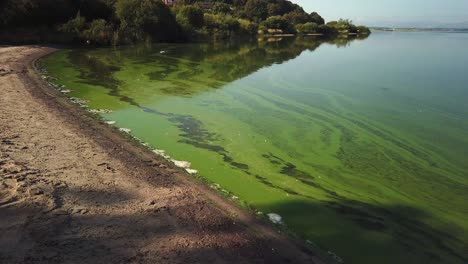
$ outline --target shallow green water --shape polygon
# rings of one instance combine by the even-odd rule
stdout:
[[[59,78],[56,82],[73,91],[68,95],[86,100],[92,109],[111,109],[112,113],[102,115],[105,119],[117,121],[116,126],[131,129],[133,135],[179,160],[189,160],[200,175],[227,190],[253,208],[264,213],[277,213],[283,217],[284,225],[327,251],[334,252],[347,263],[468,263],[468,50],[468,34],[420,33],[376,33],[364,40],[344,40],[325,42],[314,39],[286,39],[277,42],[165,45],[111,49],[67,50],[59,52],[41,61],[51,76]]]

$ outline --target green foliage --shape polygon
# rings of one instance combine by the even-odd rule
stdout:
[[[91,42],[95,44],[110,44],[114,35],[112,26],[106,20],[102,19],[96,19],[87,24],[85,18],[78,13],[76,17],[70,20],[66,23],[60,27],[60,31],[71,34],[77,38],[83,40]]]
[[[293,24],[283,17],[279,16],[273,16],[268,18],[268,19],[261,23],[262,26],[268,30],[280,30],[281,32],[276,31],[273,33],[295,33],[295,29]]]
[[[308,14],[303,11],[296,10],[296,11],[291,12],[284,15],[284,19],[285,18],[289,21],[295,25],[300,24],[304,24],[310,22],[320,25],[324,24],[324,20],[321,16],[316,13]]]
[[[318,33],[325,35],[330,36],[338,35],[339,33],[338,29],[331,25],[328,24],[324,25],[320,25],[318,28]]]
[[[265,0],[248,0],[245,4],[245,5],[242,12],[241,11],[241,16],[242,16],[251,20],[257,22],[265,20],[268,16],[268,2]]]
[[[327,25],[333,27],[337,28],[338,26],[338,22],[336,21],[331,21],[327,23]]]
[[[333,34],[337,31],[342,33],[371,34],[368,28],[354,26],[350,20],[341,20],[329,23],[327,27],[318,28],[326,22],[319,14],[315,13],[308,14],[298,5],[286,0],[179,0],[176,5],[170,8],[164,4],[162,0],[0,0],[0,39],[3,31],[10,30],[19,32],[36,31],[47,32],[49,36],[57,35],[57,39],[61,39],[60,34],[73,41],[90,40],[95,43],[102,44],[110,43],[119,44],[150,40],[155,41],[184,41],[188,39],[211,38],[224,38],[239,35],[255,35],[258,31],[274,33],[295,33],[297,29],[301,33],[323,32],[323,34]],[[207,1],[211,5],[204,5]],[[26,34],[32,36],[38,34]]]
[[[304,13],[304,11],[298,6],[288,1],[269,1],[271,2],[267,4],[268,15],[271,16],[281,16],[288,13],[295,11],[301,12]]]
[[[69,0],[3,0],[1,5],[2,9],[0,9],[0,18],[5,25],[14,25],[20,27],[26,27],[30,26],[37,27],[40,25],[52,26],[58,23],[64,23],[72,16],[76,15],[77,11],[74,7],[73,1]]]
[[[346,27],[347,26],[353,25],[352,20],[348,19],[339,19],[338,23],[337,21],[338,24]]]
[[[233,17],[229,15],[205,14],[205,28],[206,32],[216,39],[223,39],[228,38],[236,34],[240,30],[241,26],[238,20]]]
[[[174,41],[181,37],[181,30],[170,10],[162,1],[156,0],[117,0],[115,4],[115,9],[116,15],[120,22],[120,29],[122,33],[133,41],[138,40],[143,40],[149,38],[153,40],[166,41]]]
[[[246,35],[254,35],[257,33],[258,29],[258,24],[257,24],[245,19],[238,19],[239,24],[240,28],[240,33]]]
[[[305,34],[309,34],[318,33],[319,29],[319,25],[316,25],[318,24],[311,22],[307,22],[309,23],[301,24],[296,25],[296,30],[298,33]]]
[[[113,12],[113,4],[114,0],[111,1],[107,0],[80,0],[79,9],[79,11],[83,17],[90,21],[97,19],[104,19],[108,21],[112,20]]]
[[[246,4],[247,0],[233,0],[233,5],[237,7],[242,7]]]
[[[325,20],[316,12],[312,12],[310,15],[310,21],[308,22],[313,22],[317,24],[317,25],[321,25],[325,24]]]
[[[80,15],[80,13],[79,12],[75,18],[68,21],[68,22],[61,26],[60,30],[64,32],[71,33],[78,35],[84,30],[86,26],[86,22],[85,18]]]
[[[226,3],[220,2],[215,2],[212,7],[212,11],[215,13],[227,14],[231,12],[231,5],[230,5]]]
[[[303,12],[293,11],[295,12],[291,12],[284,15],[283,17],[291,23],[295,25],[299,24],[303,24],[309,22],[310,22],[310,17],[307,13]]]
[[[92,21],[89,25],[88,29],[85,30],[82,34],[83,37],[88,40],[94,43],[101,44],[108,44],[112,41],[113,33],[112,26],[108,24],[106,20],[102,19],[97,19]]]
[[[364,26],[359,26],[359,27],[354,25],[351,20],[347,19],[341,19],[337,21],[332,21],[328,23],[327,22],[327,26],[332,27],[336,30],[341,34],[367,34],[367,35],[371,33],[369,29],[370,28],[368,28]]]
[[[362,26],[357,26],[358,35],[359,34],[368,35],[372,32],[371,31],[368,27],[364,26],[360,25]]]
[[[126,29],[135,30],[141,31],[145,26],[152,25],[158,23],[158,19],[157,14],[159,10],[162,6],[153,0],[144,0],[140,1],[134,0],[118,0],[115,4],[116,17],[120,20],[120,25],[122,29]]]
[[[306,13],[297,5],[285,0],[232,0],[210,1],[212,4],[210,9],[201,9],[204,13],[204,22],[203,26],[194,27],[192,23],[188,22],[187,15],[182,15],[183,10],[191,10],[204,1],[190,0],[184,0],[178,2],[172,9],[177,18],[177,22],[183,27],[185,31],[192,38],[199,39],[200,35],[209,38],[213,38],[217,39],[243,35],[256,35],[259,29],[267,31],[269,29],[274,31],[274,33],[295,33],[295,27],[289,20],[309,22],[315,18]],[[269,16],[274,13],[276,16]]]
[[[347,29],[349,34],[350,33],[356,34],[358,33],[358,29],[357,26],[356,26],[352,24],[347,26],[349,27]]]
[[[356,33],[357,31],[357,30],[356,26],[353,25],[351,20],[347,19],[339,19],[336,24],[333,25],[341,32],[339,33]]]
[[[193,28],[201,28],[204,24],[204,15],[203,11],[199,6],[195,5],[186,5],[179,9],[176,18],[178,23],[185,29],[189,30]]]

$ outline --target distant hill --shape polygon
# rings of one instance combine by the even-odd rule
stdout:
[[[417,29],[415,28],[422,29],[434,29],[438,28],[449,29],[468,29],[468,21],[453,23],[444,23],[428,21],[420,21],[406,22],[402,21],[398,22],[382,21],[380,22],[370,23],[372,28],[396,28]]]
[[[372,32],[373,31],[382,31],[401,32],[467,32],[468,34],[468,28],[403,28],[383,27],[371,27]]]
[[[445,28],[460,29],[468,29],[468,21],[463,22],[455,23],[441,25],[441,28]]]

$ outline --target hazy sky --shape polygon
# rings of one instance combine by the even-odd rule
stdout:
[[[396,27],[401,24],[446,24],[464,22],[468,22],[468,0],[292,0],[291,1],[300,4],[307,12],[316,11],[324,17],[328,21],[340,18],[349,18],[358,23],[363,23],[372,26],[377,26],[381,25],[388,26],[393,23]]]

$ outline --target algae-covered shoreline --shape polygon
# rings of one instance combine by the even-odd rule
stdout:
[[[390,51],[380,41],[392,41],[393,35],[378,34],[365,41],[334,40],[327,42],[288,38],[247,44],[213,43],[124,48],[113,50],[66,51],[50,60],[47,67],[52,76],[61,76],[59,82],[75,92],[69,96],[78,95],[89,100],[91,109],[108,109],[114,112],[102,114],[103,118],[116,121],[116,125],[131,129],[133,135],[157,149],[163,149],[177,160],[187,160],[204,177],[261,214],[277,214],[288,228],[319,245],[332,251],[331,255],[352,263],[371,263],[385,257],[391,263],[402,259],[416,261],[430,259],[435,263],[444,260],[463,262],[463,233],[453,230],[464,230],[463,210],[443,211],[448,207],[462,209],[465,189],[464,166],[460,158],[465,144],[456,125],[450,127],[452,133],[442,142],[430,142],[431,137],[442,132],[436,124],[462,120],[463,107],[453,99],[464,97],[459,85],[463,80],[459,77],[450,90],[459,96],[439,96],[437,103],[430,100],[431,93],[437,94],[440,82],[449,76],[444,72],[427,74],[413,69],[416,82],[410,83],[390,65],[381,65],[373,60],[386,52],[396,57],[406,53],[408,67],[423,62],[424,56],[408,45]],[[380,66],[365,69],[373,74],[363,75],[365,64],[361,62],[350,66],[357,58]],[[398,35],[405,43],[412,43],[422,36]],[[429,49],[441,38],[425,36]],[[377,70],[384,67],[399,78],[392,79]],[[371,252],[365,256],[355,253],[363,250]],[[431,79],[432,85],[423,85],[423,80]],[[338,65],[333,54],[340,54]],[[431,133],[419,132],[423,126]],[[426,92],[420,95],[422,86]],[[363,82],[353,76],[364,78]],[[362,95],[354,96],[356,90]]]
[[[322,263],[310,250],[302,246],[300,242],[285,237],[225,200],[209,189],[185,176],[179,170],[156,158],[153,153],[133,143],[110,127],[84,111],[50,88],[32,66],[35,60],[53,51],[49,48],[24,46],[0,48],[0,89],[4,95],[0,100],[0,114],[2,122],[0,129],[0,210],[2,217],[0,224],[0,262],[13,263],[35,262],[61,263],[87,262],[91,263],[136,261],[140,263],[171,262],[205,263],[209,261],[234,263],[263,262],[280,263],[291,260],[301,263]]]

